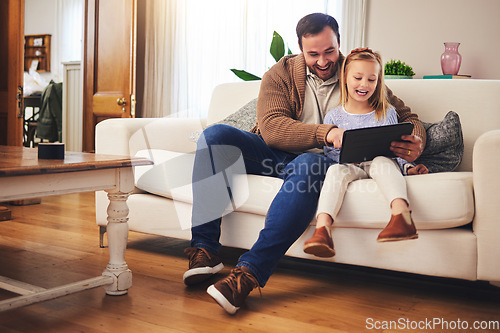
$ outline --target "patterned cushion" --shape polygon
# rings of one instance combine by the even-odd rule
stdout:
[[[239,109],[239,110],[220,121],[216,124],[224,124],[232,126],[245,131],[249,131],[255,126],[256,122],[256,112],[257,98],[255,98]]]
[[[464,150],[462,130],[459,115],[453,111],[449,111],[441,122],[429,123],[422,122],[427,134],[427,141],[426,146],[421,156],[414,162],[418,164],[424,164],[428,168],[430,172],[442,172],[453,171],[460,163],[462,159]]]
[[[246,104],[237,111],[223,119],[215,124],[226,124],[245,131],[249,131],[255,126],[256,120],[256,111],[257,97]],[[197,142],[202,132],[203,131],[196,131],[190,135],[189,139],[194,142]]]

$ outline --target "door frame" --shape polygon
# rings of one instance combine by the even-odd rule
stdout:
[[[7,38],[8,42],[7,81],[7,94],[6,98],[7,108],[7,127],[6,144],[10,146],[22,146],[23,140],[23,122],[24,114],[22,89],[23,85],[24,55],[24,0],[8,0],[8,8]]]
[[[82,152],[90,152],[94,150],[94,141],[91,137],[95,137],[95,130],[94,128],[95,118],[92,111],[92,102],[93,82],[94,76],[93,74],[94,66],[95,14],[95,0],[91,1],[85,0],[84,7],[84,18],[83,59],[82,63],[83,73],[83,96],[82,100],[83,108],[82,130],[83,135],[82,142]],[[91,21],[90,17],[94,17]]]

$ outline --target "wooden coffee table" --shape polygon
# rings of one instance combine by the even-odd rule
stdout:
[[[65,152],[65,160],[39,160],[37,156],[37,149],[20,147],[0,146],[0,202],[23,199],[90,191],[105,190],[108,194],[109,200],[107,233],[110,261],[101,276],[59,287],[47,289],[31,285],[4,277],[0,277],[0,288],[22,295],[0,302],[0,311],[11,309],[101,286],[105,288],[107,295],[124,295],[132,285],[132,274],[125,261],[125,252],[128,235],[128,208],[126,202],[129,194],[134,188],[133,166],[139,166],[153,164],[148,159],[72,152]]]

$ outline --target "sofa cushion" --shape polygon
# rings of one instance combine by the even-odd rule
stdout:
[[[413,214],[413,218],[418,229],[441,229],[457,227],[470,223],[474,215],[474,206],[472,180],[472,172],[448,172],[435,174],[409,176],[405,177],[408,189],[408,196]],[[364,179],[353,182],[349,186],[340,211],[334,223],[334,227],[371,228],[384,228],[390,219],[390,212],[389,205],[373,179]],[[248,182],[247,188],[249,192],[247,201],[235,210],[242,212],[265,215],[272,201],[283,183],[281,179],[254,175],[241,175],[236,177],[244,178]]]
[[[213,124],[226,124],[245,131],[249,131],[255,126],[257,118],[256,115],[256,110],[257,98],[253,99],[238,110],[232,114],[220,121]],[[190,141],[197,142],[200,136],[203,131],[199,130],[192,133],[189,138]]]
[[[257,98],[250,101],[234,113],[228,116],[222,120],[216,123],[219,124],[226,124],[240,129],[246,131],[250,131],[255,125],[257,120],[256,113]]]
[[[413,217],[418,229],[438,229],[451,228],[471,223],[474,213],[474,206],[472,180],[472,172],[444,172],[434,174],[406,176],[408,195],[413,213]],[[171,152],[163,150],[146,150],[137,152],[137,156],[149,158],[155,162],[154,166],[135,167],[136,186],[140,189],[154,194],[186,203],[192,203],[192,197],[191,178],[194,159],[194,155]],[[373,179],[362,179],[350,184],[341,209],[335,221],[334,227],[365,228],[384,228],[390,218],[390,211],[389,206]],[[281,179],[255,175],[235,175],[233,179],[232,191],[237,203],[235,211],[261,215],[265,215],[272,201],[283,183]]]
[[[134,174],[136,187],[144,191],[169,198],[174,198],[179,201],[192,202],[191,180],[194,161],[194,154],[186,153],[181,153],[158,149],[139,150],[135,156],[140,157],[147,158],[154,162],[154,165],[134,167]]]
[[[474,216],[474,202],[472,176],[472,172],[445,172],[433,174],[408,176],[405,177],[412,216],[418,229],[441,229],[461,226],[470,223]],[[342,227],[371,228],[384,228],[390,218],[390,210],[387,202],[374,180],[370,179],[364,179],[353,182],[349,185],[347,194],[344,199],[340,212],[335,222],[335,226]]]
[[[427,138],[426,146],[420,157],[414,163],[426,165],[430,172],[440,172],[453,171],[460,163],[463,157],[464,149],[462,130],[459,115],[453,111],[449,111],[441,122],[429,123],[422,122],[426,130]]]

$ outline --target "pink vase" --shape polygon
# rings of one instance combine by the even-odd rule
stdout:
[[[461,56],[458,51],[458,46],[459,48],[460,43],[454,42],[444,42],[445,48],[445,52],[441,56],[441,63],[442,71],[444,75],[457,75],[459,71],[461,64]]]

